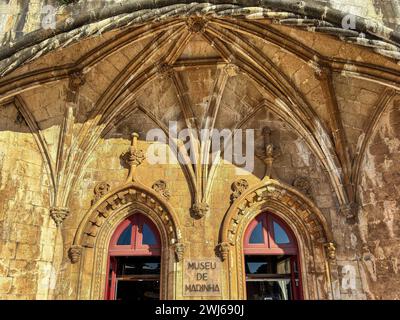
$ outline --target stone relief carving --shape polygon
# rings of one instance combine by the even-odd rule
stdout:
[[[205,202],[197,202],[193,204],[191,210],[192,213],[195,218],[199,219],[205,216],[209,211],[209,205]]]
[[[97,184],[96,185],[94,189],[94,197],[92,201],[92,205],[95,203],[102,197],[110,191],[110,184],[106,182],[101,182]]]
[[[313,199],[312,190],[312,185],[311,180],[307,177],[297,177],[293,182],[293,186],[309,198],[312,199]]]
[[[78,245],[74,245],[69,249],[68,254],[68,255],[70,259],[72,264],[73,264],[77,263],[80,259],[82,252],[82,247]]]
[[[168,189],[166,181],[162,180],[158,180],[152,185],[152,189],[159,193],[168,200],[170,199],[171,195],[169,189]]]
[[[188,29],[191,33],[203,33],[205,29],[207,24],[207,20],[201,17],[190,17],[186,22]]]
[[[230,246],[230,244],[226,242],[222,242],[217,245],[216,250],[217,255],[219,256],[222,261],[224,261],[228,258]]]
[[[329,242],[324,245],[328,259],[334,261],[336,258],[336,248],[334,243],[333,242]]]
[[[232,183],[231,188],[233,192],[231,195],[231,203],[233,203],[244,191],[248,189],[249,185],[249,183],[244,179],[240,179]]]
[[[133,180],[135,179],[136,167],[139,166],[145,159],[145,153],[142,149],[138,149],[137,142],[139,135],[138,133],[133,133],[132,136],[132,140],[131,145],[129,150],[121,155],[121,157],[129,167],[129,173],[127,178],[127,182],[135,181]]]
[[[59,227],[67,217],[68,216],[70,211],[69,210],[68,208],[53,207],[51,208],[50,209],[50,215],[54,221],[57,227]]]

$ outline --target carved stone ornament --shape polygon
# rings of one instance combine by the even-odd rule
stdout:
[[[78,245],[73,245],[69,250],[68,255],[71,261],[71,263],[75,264],[76,263],[79,261],[82,253],[82,247]]]
[[[185,248],[184,244],[180,242],[178,242],[173,245],[175,254],[176,261],[179,262],[183,260]]]
[[[131,147],[127,154],[127,162],[129,166],[138,166],[144,161],[145,157],[144,151],[142,150]]]
[[[310,179],[306,177],[297,177],[293,182],[293,186],[305,195],[310,198],[312,198],[312,185]]]
[[[166,181],[162,180],[158,180],[153,184],[152,189],[159,193],[168,200],[169,200],[171,195],[169,190],[168,189]]]
[[[239,67],[236,65],[232,63],[230,63],[225,66],[224,70],[229,77],[234,77],[238,75],[239,73]]]
[[[162,78],[167,79],[172,77],[174,72],[174,71],[173,67],[165,62],[161,62],[157,67],[160,74]]]
[[[221,260],[224,261],[228,258],[230,245],[226,242],[223,242],[218,244],[216,250],[217,248],[217,253]]]
[[[335,260],[336,258],[336,248],[333,242],[329,242],[324,245],[325,247],[326,252],[327,256],[330,260]]]
[[[96,202],[102,197],[110,191],[110,184],[106,182],[101,182],[97,184],[94,189],[94,198],[92,201],[92,205]]]
[[[52,207],[51,209],[50,207],[50,215],[54,221],[57,227],[59,227],[63,222],[69,214],[69,209],[67,208]]]
[[[244,179],[240,179],[232,183],[231,188],[233,192],[231,195],[231,202],[233,202],[249,187],[249,183]]]
[[[207,24],[207,20],[201,17],[190,17],[187,21],[188,30],[192,33],[200,33],[204,32],[205,28]]]
[[[209,206],[207,203],[203,202],[196,202],[198,203],[194,203],[191,209],[191,211],[194,217],[199,219],[203,217],[207,214],[209,210]]]

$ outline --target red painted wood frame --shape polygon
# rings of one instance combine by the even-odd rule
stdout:
[[[291,276],[294,299],[301,300],[303,299],[300,265],[298,253],[298,247],[295,235],[282,219],[268,212],[264,212],[259,215],[248,225],[244,238],[244,255],[290,255]],[[276,240],[274,226],[274,222],[280,226],[286,234],[288,238],[288,243],[277,243]],[[250,243],[250,239],[253,232],[261,222],[262,229],[263,241],[259,243]],[[295,269],[297,269],[298,275],[298,283],[296,283]]]
[[[108,300],[114,300],[116,292],[115,293],[117,277],[117,261],[116,257],[121,256],[161,256],[161,243],[158,230],[152,221],[142,214],[138,213],[131,216],[125,220],[118,226],[113,235],[110,242],[109,248],[107,270],[106,288],[105,297]],[[148,227],[156,239],[156,243],[151,245],[143,243],[143,228],[145,224]],[[122,234],[128,227],[132,228],[129,245],[119,245],[118,242]]]

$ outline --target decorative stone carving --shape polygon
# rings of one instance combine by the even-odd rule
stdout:
[[[96,202],[102,197],[110,191],[110,184],[106,182],[101,182],[97,184],[94,189],[94,198],[92,201],[92,205]]]
[[[272,130],[268,127],[264,127],[263,130],[264,140],[264,144],[265,148],[264,155],[262,155],[262,159],[264,162],[266,166],[265,175],[265,177],[271,177],[272,175],[272,168],[274,159],[279,156],[279,152],[278,151],[272,143],[271,138]]]
[[[152,189],[159,193],[168,200],[169,200],[171,195],[169,189],[168,189],[166,181],[162,180],[158,180],[152,185]]]
[[[173,76],[174,71],[173,67],[165,62],[163,62],[159,64],[157,68],[158,68],[158,71],[162,77],[163,78],[165,79],[170,78]]]
[[[184,244],[180,242],[178,242],[173,245],[175,254],[176,261],[179,262],[183,260],[185,248]]]
[[[70,212],[68,208],[53,207],[51,208],[50,209],[50,215],[54,221],[57,227],[59,227],[63,222],[69,214],[69,212]]]
[[[351,203],[340,206],[339,213],[343,215],[347,220],[349,222],[355,222],[355,219],[357,216],[359,208],[359,205],[353,202]]]
[[[71,263],[75,264],[76,263],[79,261],[82,253],[82,247],[78,245],[73,245],[69,250],[68,255],[71,261]]]
[[[190,17],[187,21],[186,23],[188,27],[188,30],[192,33],[203,33],[207,24],[207,20],[201,17]]]
[[[312,193],[312,187],[311,180],[307,177],[297,177],[293,182],[293,186],[309,198],[311,199],[313,198]]]
[[[199,219],[203,217],[208,213],[209,209],[209,205],[205,202],[196,202],[198,203],[194,203],[191,209],[191,211],[194,217]]]
[[[75,103],[77,99],[79,90],[81,86],[85,84],[86,80],[84,74],[80,71],[76,71],[69,76],[69,83],[67,93],[67,99],[65,99],[69,102],[73,102]]]
[[[326,252],[327,256],[329,259],[330,260],[335,260],[336,258],[336,248],[333,242],[329,242],[324,245]]]
[[[371,252],[368,247],[365,243],[362,249],[362,261],[364,265],[366,270],[371,278],[372,281],[376,282],[377,280],[376,261],[376,257]]]
[[[230,63],[225,66],[224,70],[229,77],[233,77],[238,75],[239,73],[239,67],[236,65],[232,63]]]
[[[221,260],[224,261],[228,258],[230,246],[229,243],[225,242],[223,242],[218,244],[216,249],[217,251],[217,253]]]
[[[143,162],[145,158],[145,154],[143,150],[137,148],[137,141],[139,137],[138,133],[133,133],[132,135],[132,139],[131,146],[128,152],[127,152],[121,155],[122,159],[126,162],[129,167],[129,172],[127,180],[127,182],[134,181],[136,169],[137,165],[138,166]]]
[[[233,192],[231,195],[231,202],[234,202],[247,188],[248,190],[249,185],[246,179],[240,179],[232,183],[231,188]]]

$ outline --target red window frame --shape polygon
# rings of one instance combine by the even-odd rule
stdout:
[[[115,293],[117,277],[117,261],[116,257],[123,256],[161,256],[161,242],[159,232],[157,228],[152,221],[141,213],[136,213],[124,220],[117,228],[111,238],[108,254],[105,299],[114,301],[116,293]],[[156,244],[154,245],[143,244],[143,236],[142,232],[144,223],[148,226],[156,238]],[[129,225],[132,225],[131,240],[131,245],[118,245],[117,243],[121,235]]]
[[[290,261],[292,271],[291,275],[293,294],[293,298],[296,300],[303,300],[303,295],[301,273],[298,245],[295,236],[291,230],[283,220],[270,212],[263,212],[256,217],[247,227],[244,237],[244,245],[243,264],[245,263],[244,258],[245,255],[287,255],[291,256]],[[274,221],[278,223],[288,236],[289,240],[289,244],[279,244],[275,242],[273,223]],[[260,221],[262,223],[263,243],[250,243],[250,237]],[[296,265],[297,266],[298,276],[298,281],[297,283],[294,270]]]
[[[244,241],[244,253],[247,255],[261,255],[280,255],[278,254],[296,255],[298,251],[297,244],[295,237],[291,231],[286,225],[284,221],[276,216],[269,213],[263,213],[256,217],[248,226],[245,234]],[[289,239],[289,244],[279,244],[275,242],[273,223],[274,221],[277,222],[287,235]],[[263,243],[250,243],[250,238],[254,230],[257,226],[260,221],[262,224],[262,229],[264,241]]]

